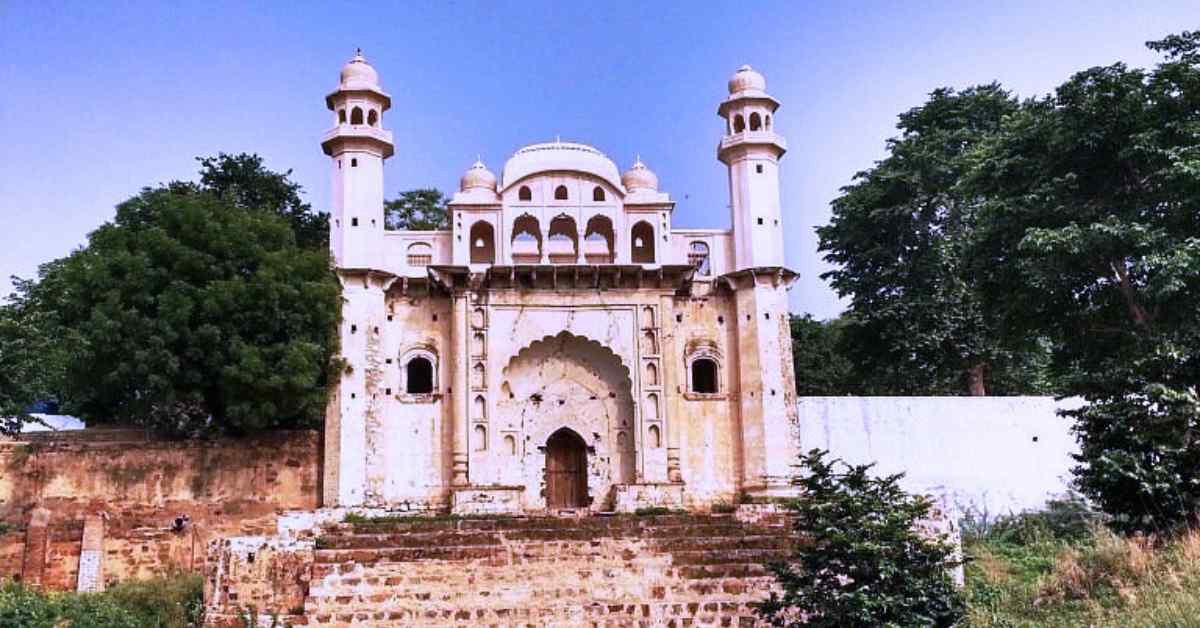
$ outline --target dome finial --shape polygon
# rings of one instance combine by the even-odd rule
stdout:
[[[765,92],[766,84],[765,79],[762,74],[752,69],[750,65],[742,65],[728,81],[728,89],[730,94],[734,94],[746,91],[757,92]]]
[[[641,189],[657,191],[658,185],[658,181],[657,177],[641,160],[638,154],[635,163],[622,176],[622,185],[631,192],[635,190]]]

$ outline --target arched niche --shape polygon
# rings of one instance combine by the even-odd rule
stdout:
[[[480,263],[491,264],[495,263],[495,235],[493,226],[487,221],[480,220],[471,225],[469,234],[470,254],[470,263]]]
[[[659,375],[657,366],[652,362],[647,362],[645,369],[645,385],[651,386],[655,386],[659,385]]]
[[[586,225],[584,243],[584,255],[587,263],[612,263],[614,258],[615,244],[615,234],[611,219],[603,215],[597,215],[590,218]]]
[[[542,255],[542,246],[543,240],[540,226],[536,218],[528,214],[523,214],[513,222],[511,247],[513,262],[520,264],[535,264],[540,263]]]
[[[636,264],[655,264],[655,249],[654,230],[651,224],[645,221],[639,221],[632,228],[630,233],[631,261]]]
[[[547,240],[550,263],[575,263],[578,259],[578,233],[576,224],[573,218],[565,214],[560,214],[551,220]]]

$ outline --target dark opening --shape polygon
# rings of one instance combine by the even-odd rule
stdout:
[[[644,221],[640,221],[631,228],[631,259],[633,263],[655,263],[655,249],[654,234],[652,226],[648,223]]]
[[[521,201],[532,201],[532,196],[531,189],[526,186],[522,186],[518,192],[518,199]]]
[[[421,357],[415,357],[408,362],[406,366],[406,392],[410,394],[429,394],[433,392],[433,372],[432,365],[428,359]]]
[[[361,108],[356,107],[352,109],[350,121],[352,125],[359,125],[363,124],[363,113]]]
[[[560,185],[555,189],[554,198],[557,200],[568,200],[568,191],[566,186]]]
[[[593,191],[593,201],[599,202],[605,200],[605,192],[602,187],[596,186]]]
[[[546,446],[546,466],[545,471],[547,508],[581,508],[589,505],[587,478],[587,446],[582,438],[572,430],[564,428],[555,432],[548,440]]]
[[[698,393],[705,393],[709,394],[718,392],[717,383],[717,366],[714,360],[706,358],[700,358],[693,361],[691,366],[692,384],[693,392]]]

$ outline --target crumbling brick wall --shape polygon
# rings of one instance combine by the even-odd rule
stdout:
[[[273,533],[278,511],[317,508],[320,504],[320,434],[314,431],[279,432],[242,439],[171,441],[155,439],[137,430],[85,430],[52,437],[36,436],[24,441],[0,441],[0,579],[23,577],[48,589],[65,590],[77,588],[84,521],[89,516],[104,518],[100,573],[103,583],[150,577],[178,570],[201,572],[208,540],[221,536]],[[29,529],[35,508],[48,514],[43,543],[40,530],[31,536]],[[176,518],[186,517],[186,525],[175,526]]]

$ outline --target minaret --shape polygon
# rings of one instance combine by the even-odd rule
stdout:
[[[338,89],[326,97],[327,107],[334,112],[335,126],[322,136],[321,147],[332,158],[333,188],[330,245],[336,271],[342,286],[342,309],[339,329],[341,358],[347,363],[327,407],[325,427],[325,464],[324,501],[325,506],[354,506],[373,503],[373,477],[366,463],[369,425],[378,425],[386,398],[383,340],[386,307],[385,292],[395,276],[383,270],[384,207],[383,202],[383,161],[394,153],[391,132],[382,129],[382,114],[391,106],[390,96],[380,88],[377,73],[359,52],[342,68]]]
[[[327,107],[334,112],[335,126],[323,135],[321,145],[324,152],[332,158],[333,192],[330,245],[337,268],[378,268],[382,266],[382,240],[384,232],[383,193],[383,161],[394,154],[392,132],[382,129],[382,114],[391,106],[390,96],[380,88],[377,73],[359,52],[341,69],[339,88],[325,98]]]
[[[742,66],[728,81],[729,97],[719,105],[718,114],[726,120],[726,133],[718,148],[718,159],[728,167],[733,231],[735,240],[735,269],[784,266],[779,184],[778,161],[786,150],[786,143],[783,137],[775,133],[773,117],[780,104],[765,92],[765,78],[748,66]]]
[[[789,481],[799,444],[799,435],[788,310],[787,289],[797,275],[785,266],[780,201],[778,161],[787,149],[784,138],[774,132],[774,115],[780,104],[765,91],[765,78],[747,66],[741,67],[728,82],[729,95],[717,111],[726,121],[726,132],[718,148],[718,159],[728,167],[735,256],[734,271],[724,276],[736,299],[738,351],[738,403],[742,433],[743,459],[742,490],[752,494],[786,494],[792,491]]]

